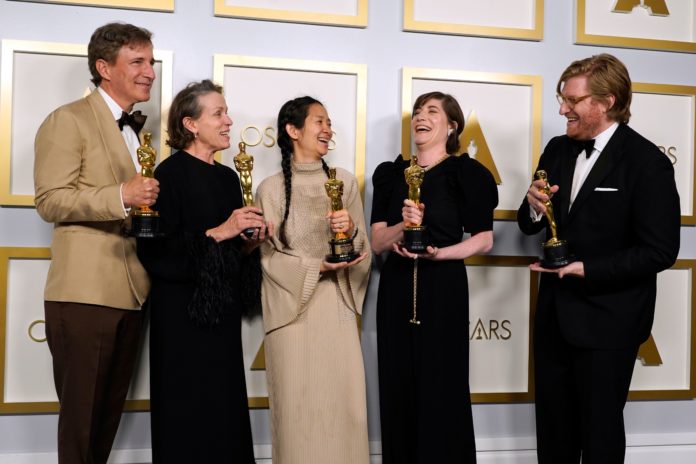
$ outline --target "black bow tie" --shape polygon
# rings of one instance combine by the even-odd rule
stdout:
[[[595,142],[594,138],[589,140],[575,140],[575,148],[576,156],[580,154],[584,149],[586,156],[586,158],[590,158],[593,152]]]
[[[143,127],[145,123],[147,116],[143,115],[141,111],[137,110],[130,114],[123,111],[121,117],[117,120],[119,128],[122,132],[124,125],[130,125],[134,132],[138,135],[140,131]]]

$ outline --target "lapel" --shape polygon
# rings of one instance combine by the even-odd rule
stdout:
[[[100,138],[103,146],[103,153],[105,153],[109,161],[112,172],[117,182],[125,182],[132,178],[136,172],[132,159],[122,135],[107,104],[96,89],[90,94],[86,98],[94,114],[94,120],[97,127],[97,133],[93,135]]]
[[[561,161],[561,178],[558,183],[560,187],[559,192],[560,203],[559,208],[560,217],[558,221],[559,224],[565,224],[569,211],[571,191],[574,171],[577,158],[573,142],[570,138],[566,137],[565,140],[566,142],[563,155]]]
[[[574,202],[568,218],[570,222],[575,216],[589,196],[593,193],[595,189],[612,170],[623,154],[623,142],[627,134],[627,126],[620,124],[607,144],[600,154],[599,157],[579,191]]]

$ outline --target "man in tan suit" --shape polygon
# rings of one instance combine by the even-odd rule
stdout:
[[[144,118],[138,114],[129,115],[135,103],[149,100],[151,87],[155,78],[151,32],[132,25],[111,23],[99,28],[93,33],[88,48],[88,63],[96,89],[87,97],[59,108],[48,116],[37,133],[35,144],[35,201],[38,213],[46,221],[53,222],[52,259],[45,290],[45,306],[47,341],[53,357],[54,380],[60,404],[58,435],[59,463],[106,463],[118,427],[136,356],[141,326],[141,307],[149,291],[148,276],[137,258],[134,239],[124,236],[124,230],[130,207],[154,204],[159,190],[158,181],[137,174],[136,151],[139,144],[138,133]]]

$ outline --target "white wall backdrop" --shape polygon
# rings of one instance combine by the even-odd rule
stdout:
[[[553,136],[564,132],[565,120],[558,115],[558,105],[554,97],[557,78],[570,61],[605,51],[617,55],[627,66],[635,82],[696,86],[696,56],[692,54],[574,45],[575,2],[568,0],[546,0],[544,7],[544,38],[541,42],[402,32],[403,0],[370,0],[367,29],[350,28],[213,17],[213,0],[175,0],[175,11],[170,13],[0,0],[0,39],[41,41],[86,44],[94,29],[110,21],[126,21],[153,30],[155,48],[173,52],[173,95],[189,82],[213,77],[213,54],[225,54],[366,64],[368,71],[367,102],[367,147],[365,167],[365,208],[368,219],[372,197],[371,174],[380,162],[394,159],[401,147],[401,71],[403,67],[432,68],[484,72],[538,75],[543,77],[542,120],[542,147]],[[625,410],[630,462],[693,462],[696,455],[696,400],[630,402]],[[475,405],[474,412],[476,436],[482,462],[532,462],[535,431],[532,403]],[[0,462],[55,462],[57,415],[0,415]],[[51,226],[41,221],[33,208],[0,207],[0,246],[29,247],[49,247]],[[363,347],[367,377],[370,436],[373,452],[379,455],[379,427],[375,319],[375,303],[379,274],[375,269],[365,308]],[[147,413],[125,413],[116,443],[115,462],[144,462],[150,449],[149,417]],[[537,254],[538,238],[523,238],[514,222],[496,221],[494,255],[520,256]],[[259,458],[269,458],[270,435],[267,410],[253,410],[250,415]],[[684,226],[680,259],[696,258],[696,230]],[[234,120],[236,109],[232,105],[229,112]],[[250,88],[249,93],[266,91]],[[51,79],[48,69],[44,79]]]

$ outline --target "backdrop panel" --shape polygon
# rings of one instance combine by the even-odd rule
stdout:
[[[676,182],[680,197],[682,224],[696,225],[696,215],[694,211],[695,192],[694,183],[696,164],[693,159],[696,148],[696,87],[663,84],[633,83],[633,94],[630,125],[660,148],[674,165]]]
[[[577,0],[576,9],[576,43],[620,47],[677,51],[695,53],[696,49],[696,0]]]
[[[696,323],[694,316],[694,297],[696,260],[680,260],[670,269],[658,274],[656,310],[651,337],[642,347],[636,362],[629,399],[683,399],[696,397],[696,344],[693,336]]]
[[[36,3],[51,3],[73,5],[78,5],[104,7],[132,9],[159,11],[174,12],[174,0],[14,0],[17,1],[28,1]]]
[[[0,205],[34,206],[33,168],[35,135],[44,118],[59,106],[86,96],[93,89],[87,63],[87,50],[85,45],[41,42],[2,40],[2,68],[0,72]],[[155,50],[155,71],[157,78],[152,88],[150,101],[136,105],[136,109],[142,110],[148,117],[144,130],[153,133],[153,146],[157,147],[164,158],[170,152],[160,136],[166,130],[166,113],[171,102],[172,74],[172,52]],[[46,69],[51,69],[51,79],[46,79]]]
[[[45,329],[43,292],[50,261],[50,250],[46,248],[26,248],[0,247],[0,393],[0,413],[41,413],[58,411],[58,404],[53,381],[51,356],[45,340]],[[139,355],[139,360],[131,385],[126,404],[126,410],[147,410],[149,406],[149,367],[148,332],[144,331]]]
[[[536,261],[537,257],[480,256],[466,259],[470,302],[468,337],[470,345],[469,379],[473,403],[533,401],[533,381],[531,363],[531,326],[537,294],[537,276],[527,266]]]
[[[368,22],[368,0],[333,0],[329,2],[322,0],[214,0],[214,11],[216,16],[223,16],[264,20],[359,27],[366,27]]]
[[[404,30],[412,31],[491,37],[495,37],[530,40],[543,40],[543,17],[544,5],[543,0],[490,0],[483,2],[476,0],[404,0]]]
[[[541,78],[536,76],[496,73],[480,73],[461,71],[418,68],[403,68],[402,87],[402,152],[407,158],[414,150],[411,141],[411,112],[413,103],[419,95],[433,90],[451,94],[459,103],[464,113],[466,124],[461,136],[461,152],[467,152],[490,170],[498,184],[499,204],[495,212],[495,219],[515,219],[518,207],[530,183],[533,170],[536,166],[541,152]]]

